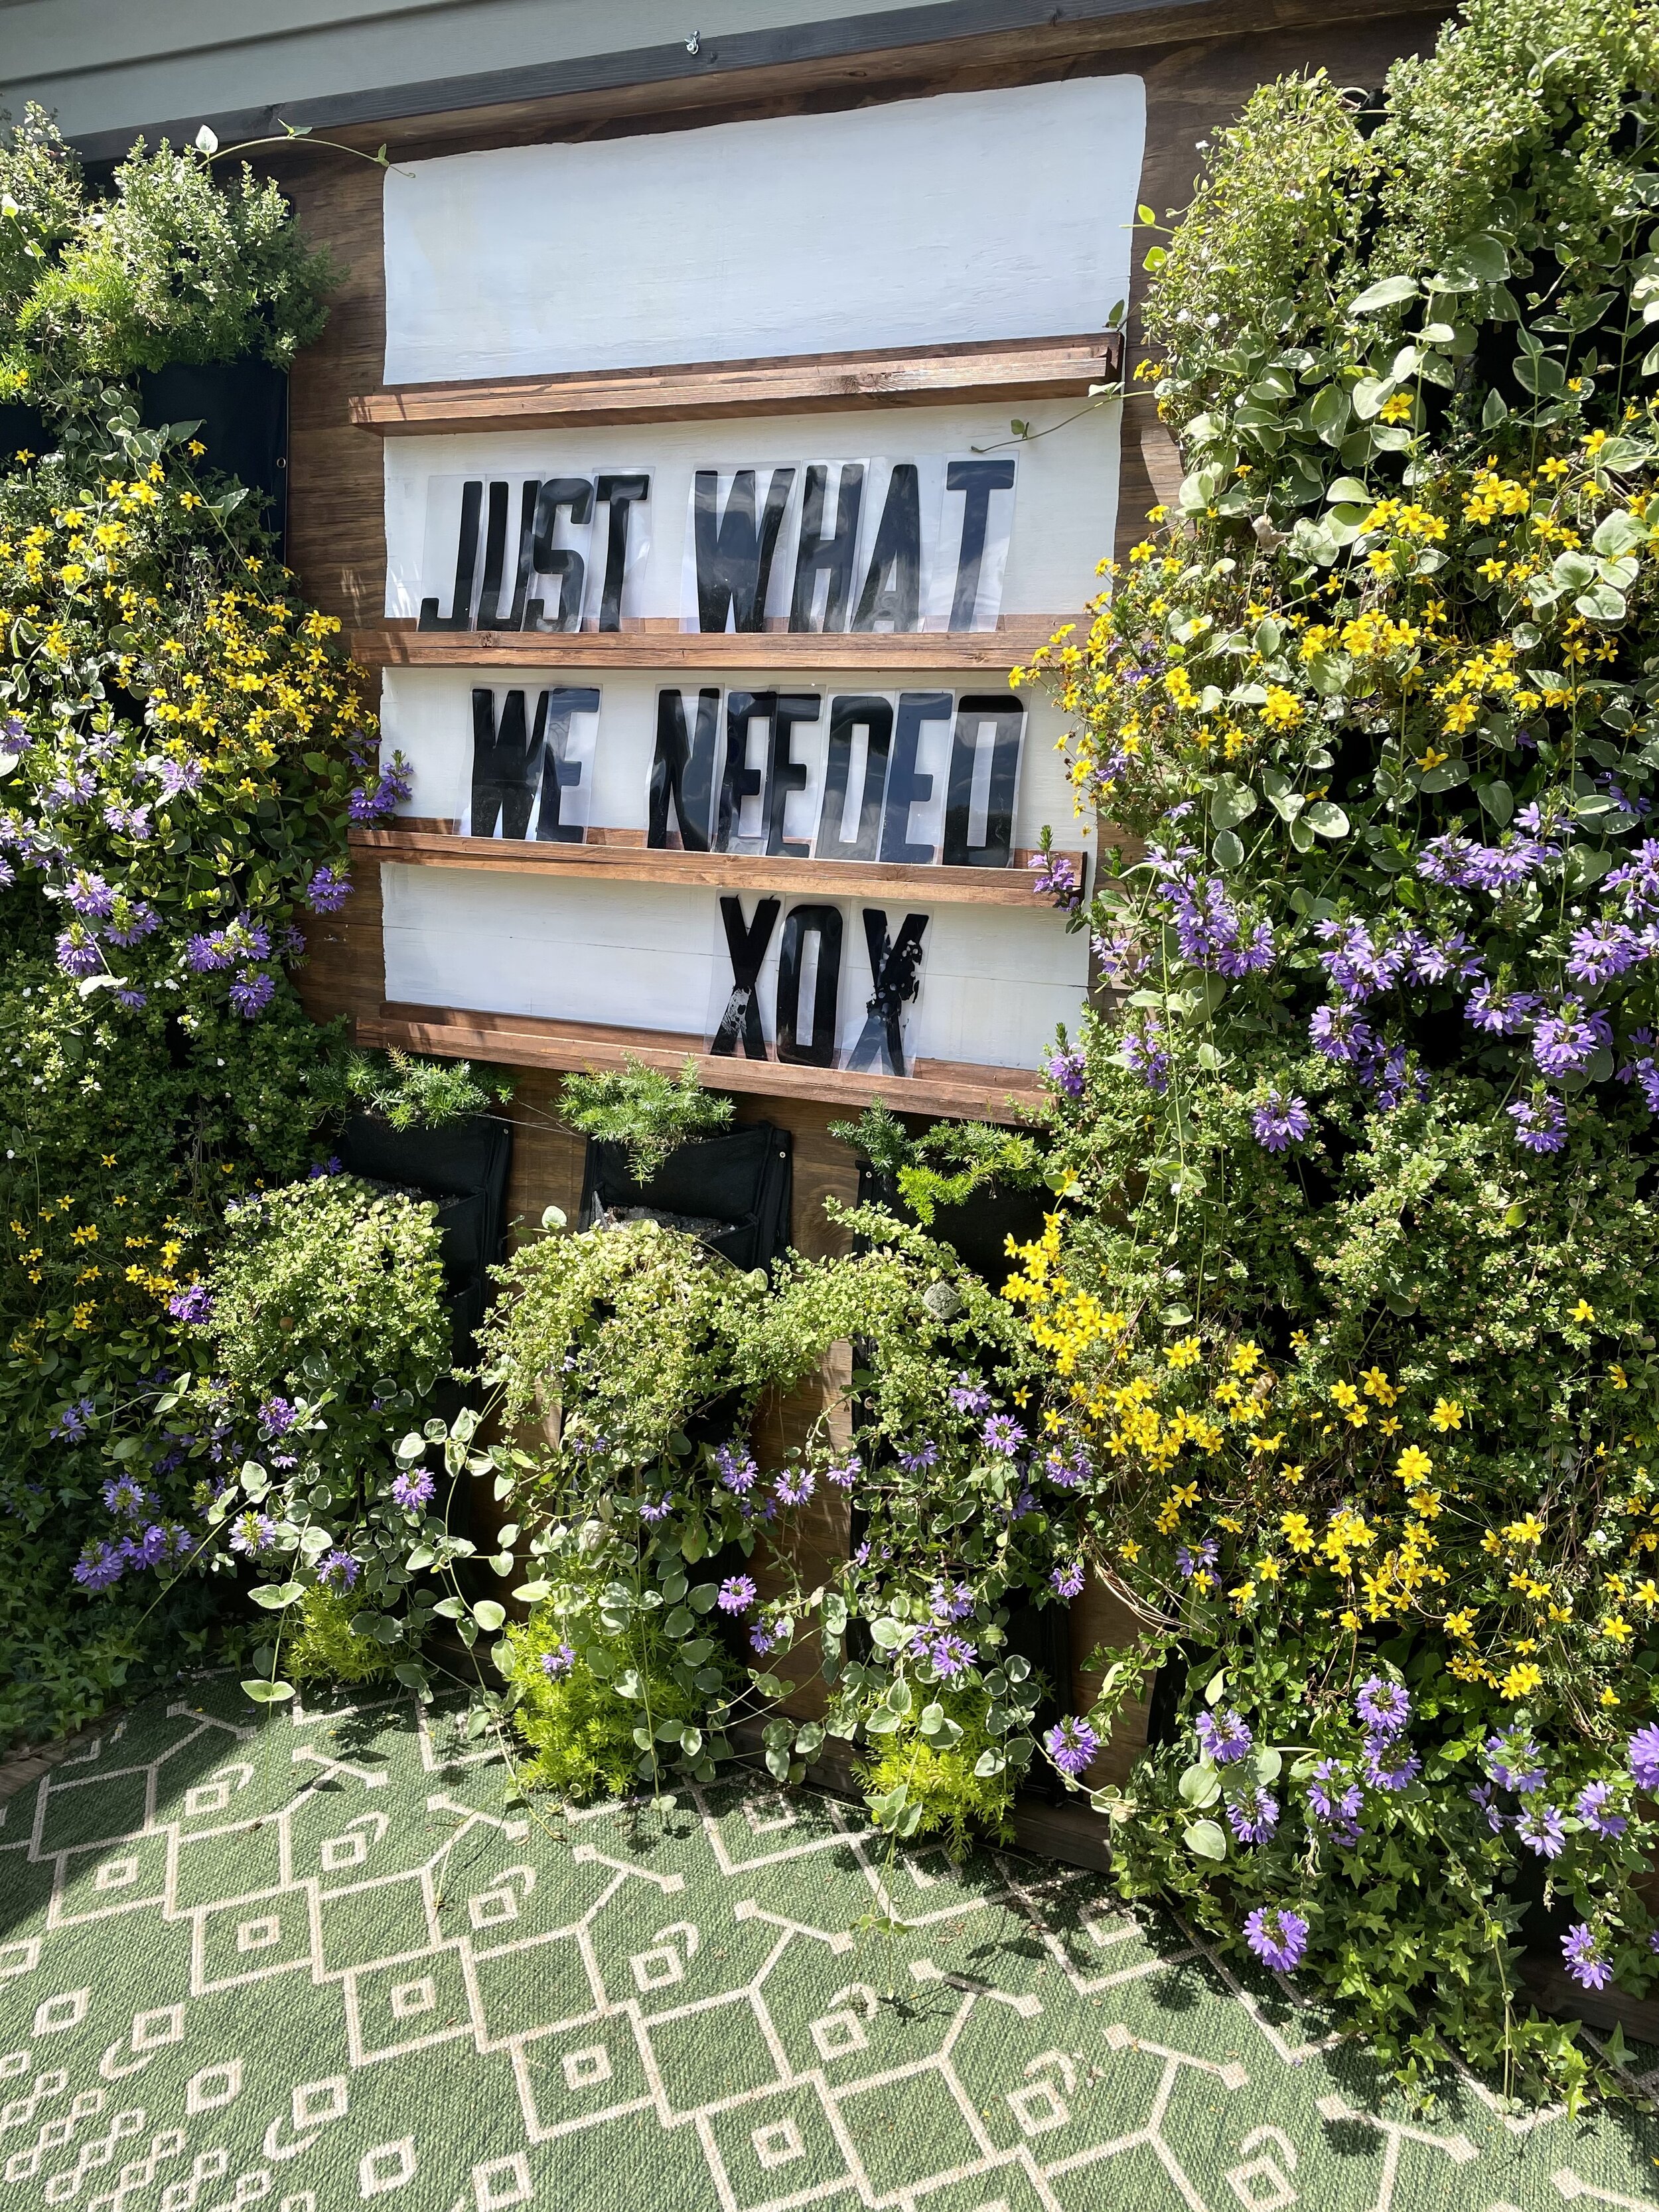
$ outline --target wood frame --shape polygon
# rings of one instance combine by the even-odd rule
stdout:
[[[1024,665],[1074,617],[1020,618],[1006,629],[975,632],[835,633],[774,631],[712,633],[645,628],[603,632],[421,631],[411,626],[359,630],[351,636],[352,658],[367,667],[408,666],[659,669],[846,672],[942,670],[1001,674]]]
[[[1121,334],[1111,331],[1091,336],[775,357],[553,375],[403,385],[351,397],[349,419],[360,429],[386,436],[691,421],[970,401],[1087,397],[1092,386],[1117,378],[1122,360]]]
[[[1021,1069],[994,1070],[970,1064],[919,1060],[910,1078],[816,1067],[709,1054],[702,1035],[591,1026],[544,1018],[386,1001],[376,1015],[359,1015],[355,1030],[359,1044],[565,1072],[619,1069],[630,1059],[672,1073],[690,1055],[702,1086],[752,1096],[816,1100],[843,1107],[853,1113],[879,1100],[904,1112],[1017,1123],[1042,1103],[1041,1079]]]
[[[597,842],[572,844],[463,836],[442,829],[395,827],[351,831],[352,850],[375,862],[615,881],[669,882],[737,890],[757,890],[787,896],[809,891],[842,896],[910,898],[937,903],[989,905],[1026,909],[1042,902],[1034,890],[1026,854],[1015,854],[1013,865],[1000,869],[895,863],[863,864],[805,858],[645,848],[642,831],[599,831]],[[1066,854],[1085,882],[1088,855],[1078,850]]]

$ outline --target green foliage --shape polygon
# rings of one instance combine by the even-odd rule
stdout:
[[[82,203],[72,229],[65,228],[71,171],[48,137],[37,111],[26,122],[27,145],[12,147],[10,160],[53,180],[53,195],[33,194],[36,231],[48,230],[55,252],[40,263],[33,287],[17,310],[18,359],[33,356],[40,366],[28,383],[46,401],[58,400],[81,380],[122,379],[173,362],[209,363],[258,355],[283,368],[320,333],[326,316],[325,298],[341,275],[331,254],[307,247],[275,183],[256,179],[249,167],[222,179],[202,151],[161,146],[149,155],[141,139],[114,172],[112,198]]]
[[[509,1071],[485,1066],[475,1071],[471,1062],[422,1059],[394,1048],[384,1054],[352,1048],[330,1065],[329,1075],[331,1097],[342,1110],[362,1110],[380,1116],[395,1130],[432,1129],[483,1113],[512,1097],[515,1079]]]
[[[889,1734],[876,1737],[876,1754],[858,1770],[867,1796],[885,1814],[886,1824],[905,1837],[944,1837],[949,1856],[959,1862],[980,1839],[1012,1840],[1015,1774],[1000,1755],[1001,1744],[986,1725],[990,1699],[981,1692],[956,1692],[935,1699]],[[933,1738],[924,1732],[922,1712],[933,1722]]]
[[[1547,1941],[1579,1979],[1644,1990],[1655,1972],[1641,1874],[1654,1850],[1642,1731],[1655,1722],[1654,1452],[1659,1448],[1659,1222],[1649,1188],[1658,1096],[1655,842],[1644,840],[1659,776],[1659,510],[1650,115],[1659,67],[1653,15],[1569,0],[1479,0],[1425,59],[1395,67],[1375,131],[1323,82],[1269,87],[1225,134],[1154,286],[1158,404],[1184,437],[1180,514],[1137,547],[1073,657],[1040,656],[1071,714],[1073,785],[1145,852],[1108,866],[1087,917],[1118,996],[1053,1086],[1054,1217],[1011,1288],[1067,1399],[1064,1441],[1086,1464],[1086,1551],[1133,1594],[1148,1628],[1125,1662],[1185,1655],[1177,1741],[1146,1759],[1115,1808],[1116,1873],[1127,1894],[1170,1893],[1224,1944],[1257,1906],[1306,1922],[1299,1972],[1418,2084],[1453,2056],[1579,2093],[1586,2057],[1517,1998],[1524,1899],[1541,1893]]]
[[[623,1638],[599,1631],[592,1577],[573,1575],[555,1599],[537,1604],[528,1622],[507,1629],[501,1668],[518,1693],[511,1706],[513,1724],[534,1755],[516,1778],[527,1787],[548,1789],[568,1802],[628,1796],[638,1786],[641,1765],[652,1775],[659,1729],[680,1734],[702,1718],[708,1697],[689,1678],[672,1641],[642,1612],[630,1614],[630,1632]]]
[[[912,1138],[905,1126],[879,1099],[866,1109],[855,1121],[831,1123],[827,1133],[833,1139],[864,1156],[880,1175],[896,1176],[900,1168],[910,1163],[914,1156]]]
[[[83,187],[79,159],[64,141],[46,111],[28,102],[21,123],[10,126],[9,117],[0,114],[0,311],[11,319],[75,229],[82,212]],[[0,397],[6,396],[4,382],[0,382]]]
[[[595,1074],[572,1073],[563,1079],[561,1111],[570,1129],[596,1140],[625,1146],[631,1173],[638,1182],[647,1182],[673,1152],[684,1145],[718,1134],[730,1127],[735,1105],[731,1098],[703,1091],[699,1085],[695,1059],[688,1054],[678,1079],[628,1056],[623,1069]]]
[[[296,1609],[297,1626],[282,1656],[286,1674],[298,1682],[326,1681],[349,1684],[382,1680],[392,1674],[393,1654],[371,1635],[353,1632],[354,1623],[369,1607],[368,1597],[354,1592],[337,1592],[315,1585],[307,1589]]]
[[[933,1227],[938,1207],[964,1205],[977,1191],[991,1187],[1035,1188],[1044,1182],[1044,1146],[1030,1133],[974,1121],[943,1121],[932,1125],[913,1138],[879,1101],[853,1123],[831,1124],[830,1134],[865,1154],[878,1170],[893,1177],[900,1196],[924,1227]]]

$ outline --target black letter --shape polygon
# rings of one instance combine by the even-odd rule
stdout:
[[[571,720],[575,714],[598,713],[601,695],[598,688],[560,686],[539,694],[534,734],[536,744],[542,745],[542,794],[536,834],[537,842],[582,842],[585,833],[581,824],[564,825],[562,821],[562,790],[577,786],[580,780],[580,763],[567,760]]]
[[[499,817],[503,838],[521,839],[526,837],[542,744],[543,718],[538,709],[533,740],[526,738],[525,694],[521,689],[507,690],[497,732],[492,690],[480,686],[471,691],[474,736],[470,835],[492,837]]]
[[[718,471],[700,469],[694,477],[693,519],[700,630],[723,634],[731,611],[733,629],[738,632],[763,630],[771,567],[793,476],[793,468],[779,467],[773,471],[763,514],[757,528],[755,470],[737,471],[723,516],[717,517]]]
[[[977,460],[950,463],[947,467],[946,490],[965,492],[964,507],[953,599],[949,627],[953,631],[971,629],[985,544],[989,498],[993,491],[1012,489],[1015,480],[1015,463],[1010,459],[1003,461]]]
[[[832,700],[823,794],[815,850],[819,859],[871,861],[877,860],[893,726],[893,708],[881,696],[846,695]],[[849,842],[842,836],[852,759],[854,732],[860,724],[866,727],[867,739],[856,834]]]
[[[851,626],[854,631],[874,631],[878,622],[890,621],[895,632],[914,632],[919,626],[921,586],[921,538],[919,475],[915,464],[899,464],[893,467],[871,562]]]
[[[582,526],[591,520],[593,489],[586,478],[554,478],[542,483],[537,495],[532,534],[532,562],[537,573],[561,579],[557,611],[551,625],[544,623],[544,602],[539,598],[530,603],[524,626],[532,630],[548,627],[564,633],[580,630],[586,574],[584,556],[574,549],[556,548],[552,543],[559,509],[568,508],[573,524]]]
[[[471,629],[471,601],[483,491],[483,480],[469,480],[464,485],[458,545],[452,613],[448,618],[439,619],[437,597],[422,599],[417,627],[422,631],[461,631]]]
[[[884,1071],[902,1077],[907,1074],[901,1020],[903,1004],[917,997],[920,987],[916,973],[922,956],[922,937],[929,918],[926,914],[908,913],[896,943],[889,945],[885,911],[866,908],[862,914],[873,987],[867,1006],[866,1024],[846,1066],[854,1071],[880,1059]]]
[[[683,693],[677,688],[659,692],[656,741],[649,787],[647,847],[666,848],[671,802],[684,851],[706,852],[709,848],[708,829],[720,693],[718,687],[699,690],[695,739],[688,739]]]
[[[792,631],[840,632],[844,627],[847,604],[852,589],[863,475],[861,464],[842,465],[834,535],[823,537],[823,507],[828,470],[822,465],[810,465],[805,471],[802,520],[796,560],[790,620]],[[811,617],[818,570],[826,572],[827,584],[823,624],[815,625]]]
[[[892,761],[890,769],[879,859],[884,862],[932,863],[937,855],[933,844],[910,844],[907,840],[911,805],[932,798],[934,780],[931,773],[917,774],[915,763],[922,722],[949,719],[954,703],[950,692],[903,692],[900,696]]]
[[[793,908],[786,920],[781,943],[775,1010],[776,1056],[781,1062],[823,1066],[833,1066],[836,1049],[839,979],[842,947],[842,919],[839,908],[830,904],[800,904]],[[818,952],[810,1044],[799,1042],[799,994],[805,938],[811,933],[817,935]]]
[[[767,853],[770,855],[785,854],[805,859],[811,848],[807,841],[784,838],[784,817],[787,795],[805,787],[808,779],[808,768],[793,758],[791,750],[793,730],[799,724],[816,722],[819,718],[822,702],[818,695],[778,695],[772,718],[765,807]]]
[[[946,799],[942,860],[946,865],[1003,868],[1012,859],[1012,818],[1024,717],[1024,708],[1003,695],[964,696],[958,702]],[[994,720],[984,844],[974,848],[969,843],[972,789],[981,726],[987,718]]]
[[[763,787],[763,771],[747,766],[750,722],[755,719],[769,719],[776,715],[777,695],[770,690],[757,694],[735,690],[727,695],[726,760],[720,793],[714,848],[722,852],[732,849],[732,839],[742,836],[738,827],[743,799],[760,794]]]
[[[615,631],[620,629],[621,605],[626,562],[629,504],[649,500],[649,475],[599,475],[595,492],[599,503],[609,505],[606,562],[599,619],[599,631]]]
[[[759,972],[781,903],[775,896],[758,901],[751,925],[744,925],[739,897],[723,895],[720,902],[733,977],[733,987],[710,1049],[714,1054],[734,1055],[740,1030],[745,1056],[759,1060],[767,1057],[756,993]]]

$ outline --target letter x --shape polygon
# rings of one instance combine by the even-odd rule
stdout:
[[[740,898],[725,895],[720,902],[733,977],[732,988],[711,1047],[713,1054],[735,1055],[740,1031],[745,1057],[764,1060],[767,1054],[757,994],[760,969],[781,907],[778,897],[767,897],[757,903],[752,922],[744,924]]]
[[[885,910],[865,908],[863,914],[873,987],[867,1006],[867,1019],[846,1066],[851,1071],[884,1061],[886,1071],[902,1078],[907,1074],[902,1027],[902,1007],[917,996],[920,987],[916,973],[922,957],[922,939],[929,917],[924,914],[908,914],[896,941],[889,942]]]

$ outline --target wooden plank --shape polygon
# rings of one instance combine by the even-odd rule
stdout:
[[[676,669],[700,672],[864,672],[946,670],[1002,674],[1026,662],[1069,617],[1035,617],[996,631],[878,633],[702,632],[637,629],[611,632],[430,632],[389,628],[356,631],[350,641],[353,658],[366,666]]]
[[[866,864],[757,854],[688,852],[606,842],[579,845],[438,834],[422,830],[354,830],[352,848],[383,861],[423,866],[570,877],[594,881],[653,881],[785,891],[817,890],[838,896],[909,896],[929,902],[994,905],[1029,909],[1036,899],[1031,872],[1023,866],[998,869],[899,864]],[[1081,872],[1086,857],[1079,852],[1069,856]]]
[[[1115,379],[1123,352],[1120,333],[779,357],[607,371],[403,385],[352,397],[349,418],[356,428],[387,436],[493,429],[513,430],[773,416],[816,410],[1086,396],[1091,386]]]
[[[703,1087],[757,1096],[817,1099],[857,1112],[878,1098],[907,1112],[1017,1123],[1041,1103],[1041,1080],[1030,1071],[920,1060],[911,1078],[807,1066],[709,1054],[702,1036],[582,1025],[535,1018],[386,1002],[377,1016],[359,1016],[356,1037],[362,1045],[400,1048],[441,1057],[484,1059],[507,1064],[563,1071],[619,1069],[630,1059],[674,1072],[690,1054]]]

